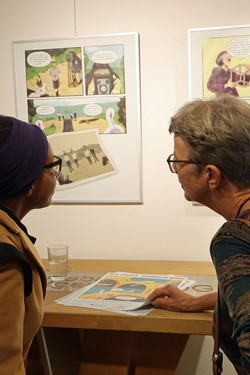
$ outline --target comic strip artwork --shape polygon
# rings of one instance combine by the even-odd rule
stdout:
[[[65,297],[59,298],[54,302],[68,306],[77,306],[119,312],[125,314],[139,316],[144,316],[153,310],[148,297],[152,292],[156,288],[162,287],[168,285],[174,285],[180,289],[184,289],[195,282],[184,276],[170,275],[135,274],[122,272],[109,272],[98,280],[84,288],[81,288]]]
[[[132,33],[85,38],[15,42],[13,44],[14,67],[16,90],[17,117],[36,125],[43,130],[52,146],[55,154],[62,158],[62,172],[52,202],[106,202],[141,201],[141,146],[140,111],[138,34]]]
[[[59,185],[57,190],[61,190],[74,187],[80,184],[93,181],[99,178],[109,176],[117,173],[116,167],[108,153],[103,146],[97,129],[75,133],[66,133],[49,136],[50,143],[56,155],[62,159],[62,170],[58,180]]]
[[[28,104],[29,122],[34,123],[41,127],[47,136],[60,133],[69,132],[80,131],[92,129],[98,129],[100,134],[126,134],[126,116],[125,111],[126,101],[125,97],[120,97],[114,96],[110,97],[87,98],[73,98],[69,99],[63,98],[57,98],[57,100],[49,98],[37,99],[28,100]]]
[[[82,48],[64,48],[39,51],[25,51],[26,65],[26,75],[29,122],[43,124],[45,129],[54,125],[55,127],[56,118],[63,123],[63,127],[62,131],[76,131],[71,121],[74,119],[74,125],[79,125],[80,130],[98,128],[100,133],[111,134],[122,134],[126,133],[126,103],[125,96],[112,99],[112,94],[118,94],[125,93],[124,72],[124,66],[123,45],[116,46],[94,47],[86,47],[84,56],[85,66],[85,84],[86,90],[83,89]],[[66,96],[81,96],[82,100],[67,100],[63,101],[59,99]],[[87,95],[94,95],[105,96],[102,98],[87,98],[83,93]],[[50,136],[52,129],[45,132]],[[53,100],[48,101],[47,97],[52,97]],[[40,97],[40,101],[34,99]]]
[[[86,78],[85,82],[86,92],[87,95],[98,95],[117,94],[121,94],[125,93],[124,70],[124,50],[123,45],[114,45],[112,46],[105,46],[105,50],[102,45],[102,47],[86,47],[84,55],[85,65],[85,72]]]
[[[29,122],[38,125],[50,139],[52,145],[63,161],[62,172],[60,177],[58,190],[74,187],[80,183],[86,183],[117,172],[115,165],[100,142],[99,134],[126,134],[126,105],[125,96],[116,96],[125,93],[123,45],[113,45],[115,46],[63,48],[25,51],[27,96],[27,102]],[[79,133],[77,137],[68,135],[75,132]],[[83,60],[82,51],[84,51],[84,65]],[[83,64],[85,77],[83,78]]]
[[[203,97],[206,98],[214,97],[223,93],[241,97],[241,98],[250,99],[250,35],[238,36],[205,38],[202,43],[203,67]]]
[[[75,96],[83,94],[82,73],[82,66],[81,47],[76,48],[60,48],[39,50],[25,51],[26,73],[27,94],[28,98],[41,97]]]

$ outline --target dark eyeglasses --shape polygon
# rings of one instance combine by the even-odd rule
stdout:
[[[180,169],[180,165],[178,163],[195,164],[203,164],[201,163],[190,160],[177,160],[174,158],[174,154],[171,154],[167,159],[167,161],[169,168],[172,173],[178,173],[179,169]]]
[[[62,163],[62,159],[60,157],[56,156],[54,156],[54,161],[51,163],[44,166],[44,169],[53,169],[53,171],[55,174],[56,178],[58,178],[61,172]]]

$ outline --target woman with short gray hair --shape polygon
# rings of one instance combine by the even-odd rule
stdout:
[[[220,346],[233,364],[238,374],[243,375],[250,374],[250,106],[244,101],[236,97],[226,95],[210,100],[195,100],[188,103],[178,110],[176,114],[171,118],[169,131],[174,134],[174,153],[169,156],[167,160],[171,172],[176,173],[187,200],[196,202],[205,205],[225,218],[225,222],[212,239],[210,251],[217,275],[219,288],[220,326]],[[152,304],[156,307],[174,311],[196,311],[214,308],[216,302],[217,294],[213,293],[197,297],[193,297],[172,286],[155,289],[151,296]]]

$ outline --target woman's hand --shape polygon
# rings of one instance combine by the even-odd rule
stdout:
[[[174,285],[170,285],[155,289],[155,291],[151,293],[148,299],[151,300],[151,303],[154,307],[171,311],[182,312],[195,312],[205,310],[210,310],[214,309],[217,299],[217,293],[209,293],[198,297],[192,296],[182,291]]]
[[[239,81],[237,81],[233,82],[229,80],[225,85],[224,87],[227,88],[227,87],[232,88],[234,88],[238,85]]]

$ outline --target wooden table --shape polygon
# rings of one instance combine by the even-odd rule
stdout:
[[[46,339],[53,375],[167,375],[174,374],[187,341],[190,335],[211,335],[212,311],[207,311],[196,313],[177,313],[159,310],[155,310],[144,317],[131,316],[115,313],[78,307],[72,307],[56,304],[54,300],[66,294],[65,292],[54,292],[48,292],[45,302],[45,312],[42,324]],[[69,265],[69,271],[74,272],[98,273],[102,274],[113,271],[159,274],[199,275],[215,275],[213,265],[209,262],[148,261],[108,260],[70,260]],[[44,260],[46,269],[48,263]]]

